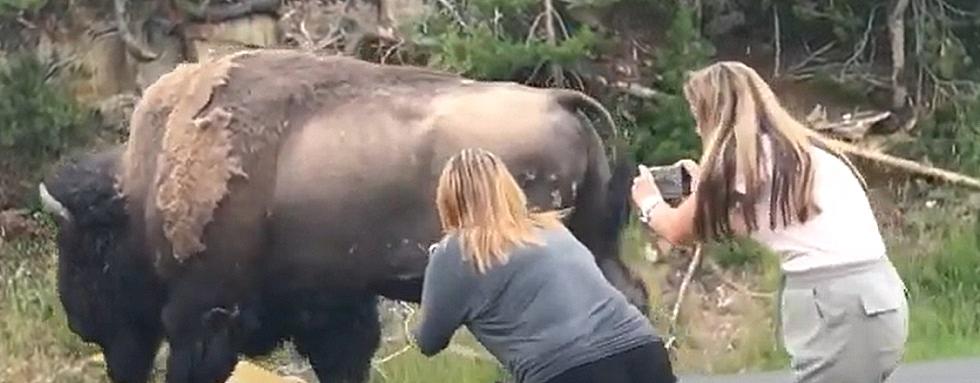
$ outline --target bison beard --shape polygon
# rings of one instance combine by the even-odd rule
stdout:
[[[479,146],[499,154],[520,180],[534,208],[572,208],[566,225],[594,253],[605,276],[637,306],[646,310],[646,290],[618,258],[619,234],[628,213],[627,195],[632,166],[620,151],[612,173],[599,136],[578,113],[606,110],[584,95],[568,91],[533,89],[513,84],[473,82],[451,75],[417,68],[380,66],[347,58],[323,58],[300,52],[264,50],[237,54],[206,63],[182,65],[149,88],[135,110],[126,147],[82,159],[62,168],[41,186],[45,205],[59,216],[59,288],[71,328],[84,339],[99,344],[106,355],[110,378],[115,382],[144,382],[162,336],[171,344],[167,382],[221,382],[229,376],[239,353],[254,356],[268,353],[284,340],[293,340],[315,368],[320,381],[364,382],[380,336],[376,295],[418,302],[428,245],[440,236],[434,205],[435,182],[444,161],[464,147]]]

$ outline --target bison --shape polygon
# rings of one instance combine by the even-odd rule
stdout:
[[[113,382],[146,382],[158,345],[168,341],[167,382],[221,382],[229,376],[239,354],[258,355],[269,352],[283,340],[293,340],[323,382],[361,382],[368,376],[370,359],[379,344],[378,295],[418,303],[429,246],[441,237],[434,206],[435,183],[445,160],[465,147],[481,147],[499,154],[519,178],[533,208],[569,210],[566,224],[594,253],[604,274],[636,305],[646,311],[646,290],[618,257],[619,235],[629,211],[626,200],[632,166],[620,148],[609,160],[601,137],[584,115],[591,111],[601,116],[609,132],[616,131],[608,112],[596,101],[577,91],[533,88],[511,83],[471,81],[456,75],[409,66],[384,66],[349,58],[317,56],[290,50],[263,50],[238,53],[202,63],[183,64],[148,88],[133,113],[127,144],[107,151],[74,157],[38,185],[45,208],[57,218],[59,258],[58,289],[72,332],[102,347]]]

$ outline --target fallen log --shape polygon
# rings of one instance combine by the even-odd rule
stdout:
[[[879,164],[891,167],[913,174],[925,177],[938,179],[947,183],[976,190],[980,190],[980,179],[966,175],[926,165],[910,160],[863,148],[853,144],[820,135],[819,137],[828,145],[846,154],[863,158]]]
[[[864,138],[869,129],[876,124],[892,116],[892,112],[884,111],[863,111],[844,115],[840,121],[829,121],[825,108],[821,105],[816,105],[812,111],[806,116],[805,121],[808,126],[819,134],[820,139],[825,140],[827,144],[846,154],[858,157],[912,174],[941,180],[954,185],[973,189],[980,190],[980,179],[912,161],[843,141],[837,138],[847,139],[855,141]],[[914,119],[907,123],[914,124]]]

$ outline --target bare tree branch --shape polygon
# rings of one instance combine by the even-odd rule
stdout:
[[[865,50],[871,38],[871,33],[873,29],[875,14],[877,7],[874,7],[870,12],[865,31],[861,40],[858,42],[852,55],[844,64],[841,70],[840,78],[844,76],[844,75],[850,67],[852,65],[858,61]]]
[[[792,74],[805,69],[810,62],[819,60],[821,56],[830,50],[836,45],[836,41],[831,41],[815,51],[801,61],[797,64],[791,67],[786,71],[791,74]]]
[[[547,43],[552,46],[557,46],[557,34],[555,28],[555,17],[556,13],[553,4],[552,0],[544,0],[545,11],[544,9],[545,16],[544,19],[547,36]],[[556,63],[551,63],[552,78],[559,87],[563,86],[564,82],[564,78],[562,68]]]
[[[466,28],[467,24],[463,18],[462,15],[455,6],[450,0],[438,0],[437,2],[448,12],[450,13],[453,18],[461,27]]]
[[[151,61],[157,59],[159,56],[141,43],[133,34],[129,27],[126,17],[126,0],[114,0],[114,7],[115,19],[118,31],[125,45],[128,52],[136,59],[142,61]]]
[[[774,39],[775,50],[774,59],[773,74],[773,78],[777,78],[780,76],[781,58],[781,39],[780,22],[778,8],[774,3],[773,7]]]

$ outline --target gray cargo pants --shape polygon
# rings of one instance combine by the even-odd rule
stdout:
[[[884,383],[896,368],[902,357],[908,332],[908,310],[904,284],[890,262],[886,258],[877,261],[805,272],[785,274],[781,300],[781,329],[784,346],[790,355],[796,383]]]

